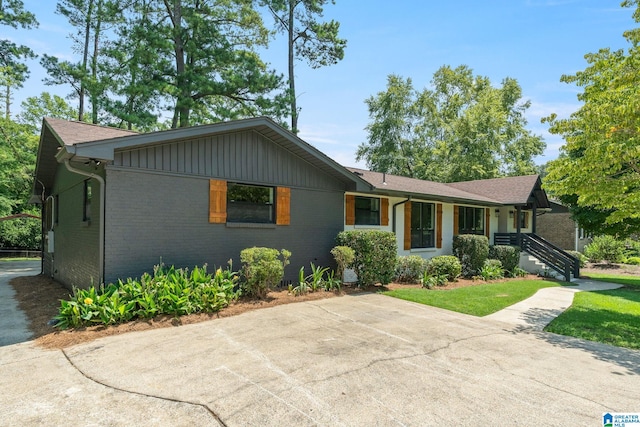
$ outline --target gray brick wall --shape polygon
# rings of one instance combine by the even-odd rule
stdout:
[[[545,239],[559,247],[566,250],[575,250],[575,223],[571,218],[571,214],[567,212],[552,212],[541,215],[537,218],[537,226],[536,233]]]
[[[54,253],[45,255],[45,274],[51,275],[55,279],[69,288],[73,286],[86,288],[93,282],[99,285],[99,253],[98,244],[100,228],[99,219],[100,202],[99,197],[99,184],[96,180],[92,180],[92,217],[90,222],[83,222],[84,190],[83,182],[87,178],[80,175],[71,173],[62,165],[58,165],[56,184],[51,193],[58,196],[58,222],[54,226]]]
[[[209,197],[209,180],[205,178],[114,169],[107,169],[107,211],[105,249],[107,282],[118,278],[135,277],[147,271],[160,261],[181,267],[208,264],[211,271],[214,266],[226,266],[227,260],[232,259],[235,271],[240,267],[239,254],[242,249],[254,246],[264,246],[290,250],[293,254],[290,265],[286,270],[286,279],[295,280],[299,267],[304,265],[308,268],[309,262],[325,266],[332,265],[332,258],[329,252],[334,245],[335,236],[343,228],[343,192],[295,188],[291,187],[291,224],[287,226],[273,226],[269,228],[239,228],[208,222]]]

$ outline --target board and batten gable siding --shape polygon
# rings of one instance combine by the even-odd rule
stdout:
[[[70,289],[74,286],[81,288],[87,288],[93,284],[99,285],[98,281],[100,276],[99,265],[99,235],[100,231],[99,214],[101,208],[99,194],[99,183],[94,179],[90,180],[92,186],[91,221],[83,222],[84,202],[84,182],[87,178],[83,176],[69,172],[63,165],[58,165],[56,175],[56,182],[52,190],[52,195],[58,195],[58,219],[54,226],[54,250],[52,254],[48,252],[45,244],[46,260],[44,273],[50,276]]]
[[[224,179],[231,182],[256,183],[266,185],[275,185],[341,191],[345,185],[330,177],[300,158],[255,131],[245,131],[232,133],[133,149],[115,151],[114,166],[118,167],[151,170],[184,175],[190,175]]]
[[[296,280],[299,267],[304,266],[309,270],[309,263],[326,266],[334,266],[330,251],[335,244],[335,236],[341,231],[343,222],[343,192],[321,190],[290,186],[290,223],[286,225],[241,224],[209,223],[209,202],[210,178],[195,176],[144,172],[119,168],[107,170],[107,212],[105,245],[106,281],[138,276],[160,262],[181,267],[190,267],[207,263],[211,272],[216,267],[226,267],[228,259],[232,259],[234,271],[240,268],[239,254],[242,249],[254,246],[263,246],[292,251],[291,264],[285,270],[285,280]]]

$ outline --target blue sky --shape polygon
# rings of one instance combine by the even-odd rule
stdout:
[[[560,82],[561,75],[574,73],[587,67],[583,55],[605,47],[616,49],[629,47],[621,33],[636,26],[631,16],[632,9],[620,7],[620,0],[460,0],[456,1],[404,0],[393,2],[386,0],[336,0],[336,4],[325,7],[325,18],[339,20],[342,35],[348,42],[344,60],[333,66],[313,70],[300,61],[296,66],[296,82],[300,107],[299,136],[343,165],[365,167],[364,163],[355,161],[355,149],[368,138],[365,129],[369,121],[365,99],[385,89],[387,76],[392,73],[411,78],[417,89],[428,87],[434,72],[443,65],[469,65],[476,75],[488,76],[496,86],[506,77],[515,78],[523,88],[523,97],[533,103],[527,114],[530,130],[544,137],[547,147],[544,155],[535,160],[539,164],[555,158],[563,141],[547,132],[547,125],[540,124],[540,118],[554,112],[564,118],[581,106],[576,97],[580,89]],[[68,36],[71,29],[65,20],[56,14],[54,0],[24,0],[25,8],[35,13],[40,23],[39,29],[27,31],[0,28],[0,37],[12,39],[29,46],[38,54],[47,53],[66,59],[74,59]],[[17,112],[22,99],[47,91],[64,96],[70,92],[69,88],[45,86],[42,82],[45,73],[36,61],[31,64],[31,78],[15,96],[13,110]],[[284,38],[277,37],[262,57],[283,74],[286,69],[286,48]],[[270,26],[270,17],[264,20]]]

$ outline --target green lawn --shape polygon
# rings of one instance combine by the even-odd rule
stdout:
[[[640,349],[640,276],[616,275],[597,273],[590,273],[589,277],[593,280],[623,284],[623,288],[605,291],[581,292],[575,295],[572,306],[548,325],[545,329],[546,331],[633,349]]]
[[[560,286],[559,282],[539,280],[515,280],[504,282],[487,284],[444,290],[417,288],[398,289],[384,292],[385,295],[458,312],[478,316],[484,316],[498,311],[506,307],[530,297],[539,289],[549,287]]]
[[[640,349],[640,287],[638,288],[624,288],[606,291],[580,292],[575,295],[572,306],[548,325],[545,329],[546,331],[633,349]]]
[[[42,259],[39,257],[8,257],[6,258],[0,258],[0,262],[5,261],[34,261]]]

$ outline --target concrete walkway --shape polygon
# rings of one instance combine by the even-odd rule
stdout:
[[[559,292],[537,294],[517,309],[510,308],[506,313],[479,318],[375,294],[350,296],[278,306],[191,325],[130,333],[101,339],[62,350],[43,350],[30,341],[0,348],[0,425],[185,426],[334,426],[485,425],[556,426],[599,425],[603,412],[637,412],[640,389],[640,352],[538,331],[546,320],[537,310],[560,310],[578,290],[612,288],[595,282],[572,287],[548,288]]]
[[[17,306],[14,288],[8,283],[12,278],[20,276],[29,276],[39,274],[41,265],[39,260],[37,261],[0,261],[0,346],[4,346],[26,341],[30,339],[32,335],[28,327],[28,321],[25,315]]]
[[[538,290],[533,296],[529,298],[490,315],[483,317],[483,319],[493,320],[509,324],[518,330],[525,330],[540,331],[555,318],[572,305],[574,296],[577,292],[586,291],[608,290],[620,288],[623,285],[582,279],[576,279],[571,283],[575,286],[548,287]]]

